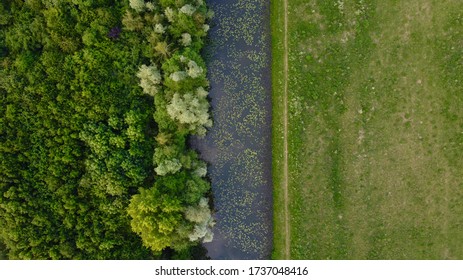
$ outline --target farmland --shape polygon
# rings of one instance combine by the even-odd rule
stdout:
[[[463,187],[461,179],[463,174],[463,126],[462,65],[463,5],[462,1],[348,0],[342,1],[288,0],[286,14],[284,1],[272,1],[273,142],[274,220],[274,258],[309,259],[451,259],[463,257],[462,236]]]

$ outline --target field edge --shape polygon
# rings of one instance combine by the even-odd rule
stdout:
[[[283,0],[271,0],[270,8],[271,20],[271,37],[272,61],[271,65],[272,91],[272,168],[273,190],[273,203],[274,207],[273,220],[273,246],[272,259],[285,259],[285,240],[286,236],[285,227],[285,206],[284,191],[282,187],[284,180],[284,125],[284,72],[284,65],[283,61],[284,57],[284,14],[280,12],[284,9],[284,4]]]

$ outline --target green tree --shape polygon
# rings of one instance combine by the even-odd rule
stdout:
[[[155,251],[159,252],[168,247],[177,248],[183,248],[187,242],[181,235],[181,228],[183,220],[183,207],[181,202],[177,196],[170,193],[163,194],[159,189],[161,184],[157,184],[152,189],[140,189],[140,194],[134,195],[131,200],[128,210],[129,215],[132,217],[131,225],[133,230],[141,236],[144,245]]]

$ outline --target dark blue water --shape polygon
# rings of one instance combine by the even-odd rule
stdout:
[[[204,139],[193,138],[190,144],[200,152],[202,158],[209,163],[208,173],[211,180],[214,199],[216,225],[214,231],[214,242],[204,244],[212,259],[269,259],[272,247],[272,193],[271,170],[271,125],[270,34],[269,1],[259,0],[207,0],[208,4],[215,12],[215,16],[210,24],[209,41],[204,51],[208,67],[208,75],[210,82],[210,94],[214,124]]]

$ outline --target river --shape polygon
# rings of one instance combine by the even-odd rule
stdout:
[[[208,5],[215,12],[204,53],[208,68],[208,76],[210,83],[210,95],[214,124],[204,139],[191,138],[191,146],[198,150],[202,158],[209,164],[208,173],[212,186],[216,223],[213,242],[204,244],[211,259],[270,259],[272,247],[272,208],[271,151],[271,50],[269,1],[261,0],[207,0]]]

